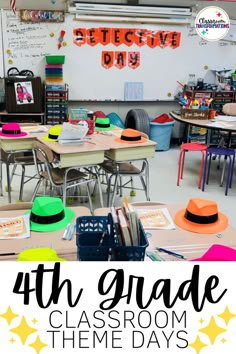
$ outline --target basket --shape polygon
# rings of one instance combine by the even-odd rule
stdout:
[[[193,119],[204,120],[208,120],[209,118],[209,109],[204,110],[202,109],[181,109],[181,118],[184,119]]]
[[[78,217],[76,221],[76,240],[78,259],[82,261],[108,261],[109,259],[113,261],[143,261],[145,256],[145,250],[148,245],[148,241],[141,223],[139,221],[140,237],[140,246],[123,246],[119,245],[118,238],[116,234],[112,219],[111,214],[107,216],[86,216]]]
[[[77,122],[81,120],[87,120],[88,118],[88,112],[89,112],[88,110],[83,108],[78,108],[80,109],[71,109],[70,112],[70,119],[73,120],[77,121]]]
[[[141,221],[139,221],[140,240],[140,244],[137,246],[123,246],[119,245],[118,238],[114,229],[111,214],[109,214],[108,217],[109,222],[110,226],[110,230],[112,246],[112,251],[111,260],[114,261],[144,261],[146,248],[149,245],[145,232],[141,223]]]
[[[46,56],[46,60],[47,64],[52,64],[56,65],[60,64],[64,64],[65,60],[65,56],[63,55],[56,55],[54,56]]]
[[[107,228],[108,218],[106,217],[83,216],[77,218],[76,223],[76,243],[78,251],[78,259],[81,261],[108,261],[109,254],[111,243],[111,239]]]

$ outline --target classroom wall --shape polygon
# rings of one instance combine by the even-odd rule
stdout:
[[[177,103],[173,101],[153,102],[111,102],[113,103],[105,102],[79,102],[70,103],[70,107],[86,106],[86,108],[93,110],[103,110],[106,114],[113,111],[119,114],[122,119],[124,120],[127,113],[130,109],[137,108],[144,108],[152,118],[162,113],[167,113],[174,109],[178,109],[179,107]],[[66,10],[66,0],[42,0],[38,1],[32,0],[17,0],[16,5],[18,9],[43,9],[48,10],[52,9],[57,10]],[[166,0],[139,0],[139,3],[145,5],[162,5],[185,6],[196,5],[198,10],[204,7],[212,5],[213,2],[209,1]],[[236,4],[231,2],[226,2],[218,1],[214,3],[226,10],[226,12],[229,13],[231,18],[236,18]],[[0,8],[10,9],[9,0],[0,0]],[[116,0],[112,1],[108,0],[104,0],[101,2],[126,4],[127,0]],[[99,0],[92,0],[89,2],[99,2]]]

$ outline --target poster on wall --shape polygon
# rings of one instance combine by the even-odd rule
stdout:
[[[31,81],[25,82],[18,82],[14,83],[16,99],[16,103],[19,104],[32,104],[34,103],[34,99],[33,94],[32,85]]]

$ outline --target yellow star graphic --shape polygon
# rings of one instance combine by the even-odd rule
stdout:
[[[224,338],[222,338],[221,342],[224,344],[227,340]]]
[[[200,325],[201,324],[205,321],[201,318],[200,320],[199,320]]]
[[[22,344],[25,344],[26,341],[28,336],[33,333],[38,331],[35,329],[29,326],[26,321],[25,317],[23,316],[22,318],[19,326],[14,328],[10,329],[10,331],[16,334],[20,337]]]
[[[209,346],[208,345],[202,342],[199,336],[197,336],[194,342],[190,344],[189,345],[189,346],[194,348],[195,349],[197,354],[199,354],[202,348],[207,347],[205,346]]]
[[[223,328],[218,326],[213,316],[212,315],[209,323],[206,327],[199,329],[199,332],[201,332],[207,335],[209,338],[211,342],[211,344],[214,344],[215,341],[217,336],[222,333],[226,331],[227,330]]]
[[[8,306],[7,311],[5,313],[1,314],[0,313],[0,317],[2,317],[7,320],[8,325],[10,325],[12,320],[17,317],[20,316],[16,314],[12,311],[10,306]]]
[[[32,320],[32,321],[34,325],[38,322],[35,318]]]
[[[28,345],[35,349],[36,353],[39,354],[42,348],[47,347],[45,346],[49,346],[48,345],[42,342],[39,336],[37,336],[35,341],[32,343]]]
[[[236,314],[231,313],[227,305],[225,309],[223,312],[224,313],[219,314],[218,317],[220,317],[224,320],[226,325],[228,325],[229,321],[234,317],[236,317]]]
[[[15,340],[14,338],[11,338],[10,341],[12,344],[16,341]]]

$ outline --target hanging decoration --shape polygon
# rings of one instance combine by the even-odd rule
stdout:
[[[16,0],[10,0],[10,5],[14,14],[16,14]]]
[[[58,48],[59,50],[62,46],[62,44],[64,37],[64,36],[66,32],[63,30],[61,30],[60,35],[58,39]]]

